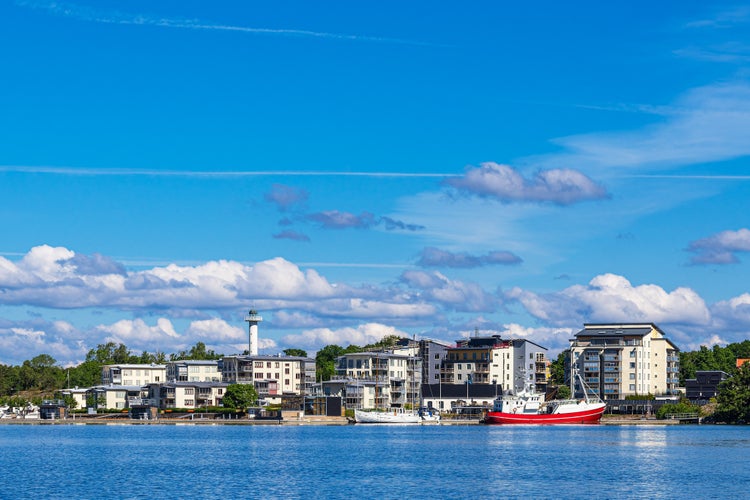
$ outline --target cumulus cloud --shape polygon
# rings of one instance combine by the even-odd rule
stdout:
[[[281,339],[286,346],[308,349],[318,349],[331,344],[345,346],[354,344],[361,346],[374,343],[389,335],[396,335],[404,337],[410,337],[410,335],[393,327],[377,323],[366,323],[355,328],[347,327],[338,329],[318,328],[304,331],[300,334],[292,335],[286,335]]]
[[[478,284],[449,279],[439,272],[407,271],[402,274],[401,282],[413,288],[420,290],[420,296],[423,300],[428,302],[432,301],[440,303],[443,307],[459,311],[486,312],[493,312],[497,310],[500,304],[496,297],[487,293]]]
[[[507,300],[518,300],[530,314],[550,325],[563,326],[588,322],[643,322],[708,325],[711,317],[709,310],[702,298],[692,289],[681,287],[669,292],[656,285],[644,285],[634,286],[624,277],[612,274],[603,274],[592,279],[587,286],[575,285],[558,292],[543,295],[515,288],[505,294]]]
[[[425,267],[473,268],[488,265],[514,265],[522,263],[522,259],[513,253],[506,251],[492,251],[485,255],[476,256],[464,252],[458,253],[450,252],[432,247],[424,247],[417,265]]]
[[[477,167],[467,167],[464,176],[448,179],[443,182],[462,193],[495,199],[504,202],[548,202],[560,205],[568,205],[582,201],[608,198],[606,190],[581,172],[570,169],[561,169],[541,170],[530,179],[525,178],[512,167],[491,162],[486,162]]]
[[[694,241],[690,243],[687,250],[695,254],[690,261],[691,264],[699,265],[706,264],[730,264],[739,263],[736,253],[746,252],[750,252],[750,230],[742,228],[736,231],[727,230],[708,237]]]

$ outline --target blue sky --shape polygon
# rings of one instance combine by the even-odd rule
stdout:
[[[476,331],[531,339],[557,354],[584,322],[655,322],[683,349],[744,340],[750,332],[748,196],[750,192],[750,6],[696,2],[582,2],[577,4],[488,2],[151,2],[16,0],[0,4],[0,363],[17,363],[46,352],[63,364],[77,363],[99,342],[122,342],[135,351],[175,352],[201,342],[222,353],[241,353],[248,341],[243,316],[253,306],[265,317],[260,329],[263,353],[296,346],[312,352],[328,343],[365,345],[391,333],[452,341]]]

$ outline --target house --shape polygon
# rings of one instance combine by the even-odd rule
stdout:
[[[87,406],[94,409],[128,409],[130,400],[141,400],[148,397],[148,390],[145,386],[106,385],[90,387],[86,394],[86,398],[89,403]]]
[[[576,376],[575,397],[584,397],[584,388],[591,395],[595,395],[606,400],[624,400],[626,397],[651,394],[655,396],[668,396],[678,394],[679,376],[679,348],[668,339],[663,331],[653,323],[633,323],[631,324],[587,324],[570,341],[571,360],[566,367],[569,377],[571,372],[580,375],[580,379]]]
[[[102,385],[112,385],[139,386],[151,383],[166,382],[166,366],[154,364],[116,364],[102,366]]]

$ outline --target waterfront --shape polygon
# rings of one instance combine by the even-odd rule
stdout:
[[[226,495],[243,498],[360,497],[391,498],[414,497],[455,498],[499,497],[700,498],[744,497],[750,486],[750,472],[746,466],[750,427],[714,426],[568,426],[546,427],[522,426],[263,426],[189,425],[145,426],[125,425],[0,425],[0,455],[3,465],[1,490],[6,497],[77,498],[178,498]]]

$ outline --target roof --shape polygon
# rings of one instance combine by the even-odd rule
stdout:
[[[105,368],[111,368],[132,369],[166,369],[166,365],[148,364],[109,364],[102,367]]]
[[[195,365],[218,365],[219,360],[174,360],[176,361],[171,361],[167,364],[174,364]]]
[[[584,329],[575,334],[575,337],[582,336],[647,336],[652,330],[652,326],[636,325],[631,326],[625,325],[584,325]]]

